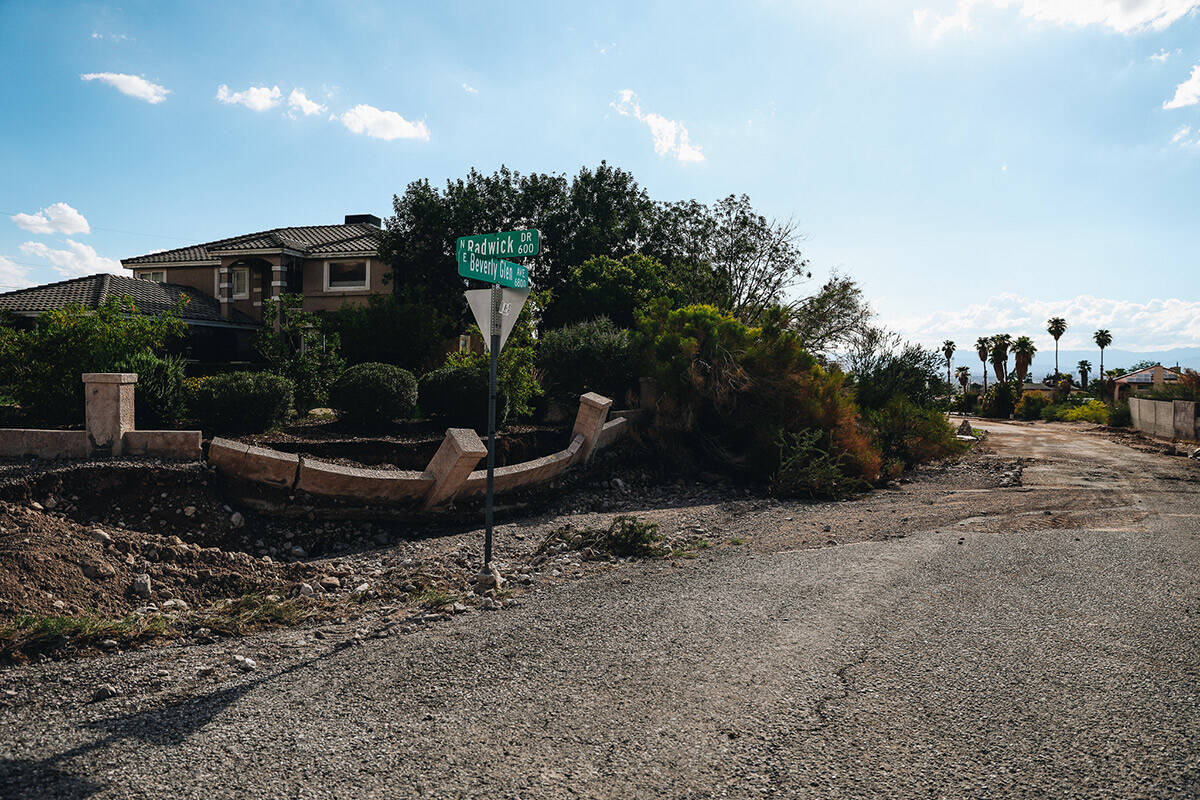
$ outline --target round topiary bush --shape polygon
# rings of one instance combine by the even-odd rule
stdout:
[[[448,364],[423,376],[420,382],[420,398],[422,410],[432,418],[443,424],[453,427],[470,427],[481,431],[487,429],[489,365],[485,362],[481,364],[463,365]],[[501,425],[507,417],[507,398],[502,390],[497,397],[497,427]]]
[[[401,418],[411,417],[417,405],[417,380],[410,372],[394,365],[374,362],[367,362],[347,368],[334,383],[330,391],[330,402],[343,419],[358,424],[378,424]]]
[[[292,401],[295,388],[293,382],[281,376],[270,373],[258,373],[241,371],[184,381],[188,391],[187,404],[190,412],[201,424],[205,430],[261,432],[285,422],[292,407]]]

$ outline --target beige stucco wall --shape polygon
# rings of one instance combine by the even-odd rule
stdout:
[[[209,296],[215,296],[216,280],[215,282],[216,267],[212,266],[202,267],[173,267],[135,268],[132,272],[133,277],[142,277],[147,273],[157,271],[166,271],[166,282],[191,287]]]
[[[378,258],[369,258],[369,291],[360,291],[332,290],[327,292],[324,287],[326,259],[306,259],[303,268],[303,293],[305,297],[305,311],[333,311],[346,304],[365,305],[370,294],[377,293],[383,294],[391,292],[392,287],[384,282],[384,273],[388,271],[386,264]],[[329,259],[329,261],[350,260],[364,260],[360,258],[347,257],[340,259]]]

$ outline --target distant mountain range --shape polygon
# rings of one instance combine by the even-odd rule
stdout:
[[[1139,352],[1110,348],[1106,349],[1104,355],[1104,369],[1119,367],[1129,369],[1133,364],[1143,361],[1157,361],[1168,367],[1173,367],[1177,364],[1182,368],[1200,369],[1200,347],[1185,347],[1156,351]],[[1063,349],[1059,351],[1059,366],[1062,371],[1075,373],[1075,367],[1079,361],[1085,359],[1091,362],[1093,377],[1098,370],[1100,362],[1098,349],[1094,348],[1090,350],[1071,350]],[[1038,352],[1033,359],[1031,367],[1031,379],[1038,381],[1054,371],[1054,352],[1052,347]],[[980,382],[982,364],[973,351],[960,349],[955,353],[954,366],[967,364],[971,369],[972,381]],[[994,374],[989,366],[989,381]],[[1013,363],[1010,355],[1010,370]]]

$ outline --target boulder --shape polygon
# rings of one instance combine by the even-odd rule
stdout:
[[[151,577],[147,574],[143,573],[136,576],[131,586],[132,592],[136,595],[143,598],[151,598],[152,592]]]

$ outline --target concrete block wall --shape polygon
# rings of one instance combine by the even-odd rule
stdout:
[[[1157,401],[1140,398],[1131,398],[1129,402],[1133,425],[1138,430],[1161,438],[1174,439],[1200,440],[1200,421],[1197,417],[1198,403],[1191,401]]]
[[[449,428],[441,446],[424,471],[378,470],[348,467],[219,438],[210,443],[208,459],[225,477],[287,489],[293,488],[318,496],[368,503],[402,503],[419,501],[427,508],[445,505],[457,498],[476,496],[486,491],[486,470],[473,469],[487,452],[475,430]],[[502,492],[547,482],[577,464],[585,463],[592,453],[616,440],[627,431],[629,420],[622,418],[606,421],[612,400],[590,392],[582,397],[570,444],[562,451],[533,460],[495,469],[495,491]]]
[[[201,431],[136,431],[134,423],[136,373],[84,373],[82,377],[85,400],[85,431],[69,431],[24,429],[0,429],[0,458],[78,459],[111,456],[140,456],[179,460],[199,460],[201,456]]]

